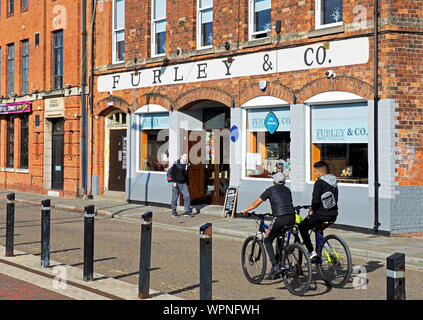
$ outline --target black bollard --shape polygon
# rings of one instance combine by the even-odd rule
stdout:
[[[145,299],[149,298],[150,280],[151,249],[152,229],[152,212],[150,211],[142,215],[141,226],[140,258],[139,276],[139,280],[138,299]]]
[[[212,223],[207,223],[200,227],[200,300],[212,300]]]
[[[89,205],[84,208],[84,255],[83,278],[84,281],[88,281],[93,280],[93,271],[94,249],[94,216],[95,218],[94,209],[94,205]]]
[[[15,195],[16,194],[12,193],[11,194],[7,194],[7,206],[6,227],[6,245],[5,256],[8,257],[13,257],[14,255],[14,227],[15,205]]]
[[[48,198],[47,200],[42,200],[41,205],[41,268],[50,268],[50,220],[51,208],[50,206],[51,202]]]
[[[405,287],[405,254],[401,253],[395,253],[387,258],[387,300],[406,300]]]

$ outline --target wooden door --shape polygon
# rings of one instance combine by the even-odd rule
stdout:
[[[192,164],[190,160],[189,177],[189,190],[191,199],[191,203],[195,204],[198,203],[204,203],[205,199],[204,178],[204,165],[202,161],[197,164]],[[188,150],[190,151],[193,146],[200,140],[200,135],[196,141],[188,141]],[[197,155],[200,156],[200,150]],[[201,133],[199,131],[198,135]]]
[[[109,162],[109,190],[114,191],[125,191],[126,167],[125,161],[126,161],[125,157],[126,150],[123,149],[126,147],[125,141],[126,139],[126,129],[121,130],[110,130],[110,144],[109,151],[110,149]]]

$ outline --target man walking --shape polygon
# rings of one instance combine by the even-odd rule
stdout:
[[[191,208],[190,203],[190,196],[188,187],[189,183],[188,178],[188,166],[189,168],[188,159],[188,154],[185,153],[181,155],[180,159],[176,161],[170,169],[169,168],[171,178],[173,183],[172,192],[172,217],[177,218],[179,217],[176,210],[177,206],[177,201],[179,197],[179,192],[181,192],[184,198],[184,209],[185,213],[184,216],[189,217],[193,217]]]

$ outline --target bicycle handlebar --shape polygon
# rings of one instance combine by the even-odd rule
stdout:
[[[311,209],[311,205],[304,205],[302,206],[298,206],[294,207],[295,210],[306,209]]]

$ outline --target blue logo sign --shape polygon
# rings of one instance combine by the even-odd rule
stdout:
[[[277,130],[279,126],[279,122],[277,118],[273,112],[269,112],[265,119],[264,124],[269,133],[272,134]]]
[[[239,130],[237,126],[235,125],[233,125],[230,130],[230,137],[232,142],[236,142],[239,138]]]

